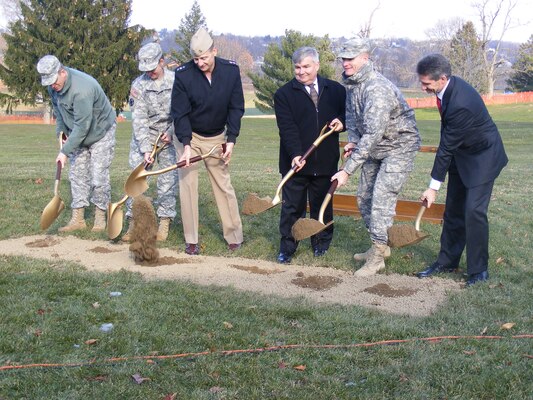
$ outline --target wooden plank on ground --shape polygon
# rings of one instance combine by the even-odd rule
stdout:
[[[355,216],[360,218],[360,212],[357,205],[356,197],[352,195],[335,193],[333,197],[333,207],[334,215]],[[420,206],[420,202],[416,201],[402,200],[398,200],[396,210],[396,215],[395,219],[401,221],[414,221],[419,210]],[[426,210],[422,218],[423,221],[431,223],[440,224],[442,223],[444,210],[444,204],[438,203],[434,203],[430,208]]]

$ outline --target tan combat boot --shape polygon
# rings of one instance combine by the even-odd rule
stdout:
[[[159,224],[156,240],[159,241],[164,241],[166,240],[168,236],[171,219],[169,218],[161,218]]]
[[[368,257],[371,250],[371,248],[366,251],[367,252],[361,253],[355,253],[353,257],[355,261],[366,261]],[[391,255],[391,250],[389,246],[387,245],[384,253],[383,256],[385,259],[390,257]]]
[[[129,222],[128,229],[124,235],[121,238],[122,241],[127,242],[131,241],[131,238],[133,230],[134,222],[132,218],[128,218]]]
[[[101,232],[105,230],[106,228],[106,221],[105,210],[102,210],[97,207],[95,209],[95,216],[93,228],[90,230],[93,232]]]
[[[388,246],[385,244],[373,243],[368,255],[365,263],[362,268],[361,268],[354,273],[354,276],[363,277],[375,275],[379,271],[385,268],[384,255]]]
[[[69,232],[79,230],[86,229],[86,223],[84,217],[84,208],[77,208],[72,210],[72,215],[71,219],[67,225],[58,229],[59,232]]]

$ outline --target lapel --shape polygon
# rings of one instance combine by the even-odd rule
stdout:
[[[443,98],[441,103],[442,111],[442,119],[445,116],[448,104],[449,104],[455,84],[455,77],[451,76],[453,77],[450,77],[450,81],[444,93]]]

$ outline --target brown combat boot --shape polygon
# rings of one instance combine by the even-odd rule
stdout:
[[[159,241],[163,241],[167,240],[171,219],[166,217],[160,219],[156,240]]]
[[[93,232],[101,232],[105,230],[106,228],[106,221],[105,210],[102,210],[97,207],[95,209],[95,216],[93,228],[90,230]]]
[[[65,226],[58,229],[59,232],[68,232],[85,229],[87,228],[86,223],[84,217],[84,208],[77,208],[72,210],[72,215],[69,223]]]
[[[121,240],[125,242],[130,242],[133,230],[134,222],[132,218],[128,218],[129,222],[128,229],[125,234],[121,237]]]
[[[365,277],[375,275],[379,271],[385,268],[384,255],[388,246],[385,244],[373,243],[368,255],[365,263],[362,268],[361,268],[354,273],[355,276],[361,277]]]
[[[353,257],[355,261],[366,261],[370,253],[371,249],[371,248],[366,251],[367,252],[361,253],[355,253]],[[387,245],[384,253],[383,256],[385,259],[390,257],[391,255],[391,250],[389,246]]]

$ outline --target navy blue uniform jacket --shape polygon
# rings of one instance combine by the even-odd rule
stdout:
[[[227,126],[227,141],[235,143],[236,138],[239,134],[241,123],[241,119],[244,113],[244,98],[239,68],[234,62],[216,57],[210,83],[204,74],[192,60],[176,69],[171,101],[171,114],[174,121],[175,132],[179,142],[189,146],[193,131],[202,136],[215,136],[223,132]]]
[[[448,171],[457,172],[466,188],[471,188],[486,183],[495,179],[508,161],[500,135],[481,97],[475,89],[459,77],[452,76],[444,94],[442,102],[441,136],[431,175],[433,179],[443,182]]]
[[[345,89],[340,83],[324,78],[319,75],[318,80],[319,94],[318,111],[316,110],[313,101],[303,85],[294,78],[276,91],[274,98],[274,106],[280,138],[280,151],[279,164],[280,174],[285,175],[291,168],[291,163],[294,157],[303,155],[316,139],[325,124],[337,118],[345,125],[345,111],[346,93]],[[338,170],[339,150],[339,132],[334,132],[322,142],[308,158],[304,167],[298,174],[303,175],[332,175]]]

